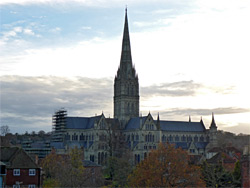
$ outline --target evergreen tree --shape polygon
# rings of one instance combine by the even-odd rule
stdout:
[[[127,186],[127,180],[128,176],[131,172],[132,171],[132,167],[128,160],[124,159],[125,158],[109,157],[105,171],[104,170],[106,180],[109,180],[112,187],[123,187]]]
[[[235,166],[234,170],[232,174],[233,178],[233,185],[236,187],[241,187],[241,174],[240,163],[238,160],[235,164]]]
[[[233,183],[233,179],[232,174],[224,169],[221,163],[214,165],[210,165],[206,162],[205,161],[202,165],[202,171],[203,179],[206,183],[206,186],[209,187],[234,187]]]

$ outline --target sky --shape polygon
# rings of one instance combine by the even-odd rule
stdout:
[[[249,53],[250,47],[250,0],[169,0],[163,1],[157,0],[57,0],[0,0],[1,19],[0,36],[0,49],[1,125],[8,125],[12,133],[20,133],[43,130],[52,131],[52,116],[55,111],[61,108],[65,108],[70,116],[90,116],[99,115],[103,112],[106,117],[113,117],[113,83],[120,61],[122,38],[126,5],[128,9],[128,17],[133,63],[139,76],[140,92],[140,114],[144,116],[150,112],[156,120],[158,112],[162,120],[188,121],[190,116],[192,121],[198,121],[202,118],[207,129],[209,128],[213,112],[218,129],[235,133],[250,134],[250,91],[249,82],[250,78],[249,67],[250,57]]]

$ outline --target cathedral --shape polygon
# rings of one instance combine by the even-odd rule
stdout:
[[[113,99],[114,111],[114,118],[106,118],[103,113],[92,117],[72,117],[67,115],[67,111],[63,109],[56,112],[53,116],[53,142],[50,144],[60,152],[64,152],[73,147],[83,148],[85,160],[89,160],[101,165],[110,155],[111,147],[108,143],[108,138],[112,130],[119,130],[119,135],[123,137],[127,148],[131,151],[132,157],[135,164],[147,157],[148,153],[152,150],[157,149],[159,143],[173,143],[176,148],[180,147],[185,150],[191,155],[195,155],[206,156],[206,152],[210,148],[216,146],[217,141],[216,137],[217,129],[213,114],[210,128],[206,129],[202,119],[198,122],[188,121],[175,121],[161,120],[159,113],[156,119],[149,113],[145,116],[139,115],[140,100],[138,76],[132,61],[127,13],[126,9],[120,63],[114,81],[114,95]]]

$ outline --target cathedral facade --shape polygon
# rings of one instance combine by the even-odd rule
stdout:
[[[173,121],[161,120],[159,113],[155,120],[150,113],[145,116],[139,116],[139,110],[140,102],[138,77],[132,61],[128,22],[127,12],[126,10],[123,35],[121,57],[118,70],[114,80],[114,96],[113,100],[114,110],[114,118],[107,118],[102,114],[98,116],[88,117],[71,117],[67,115],[67,111],[62,109],[56,112],[53,118],[53,141],[52,146],[59,151],[64,152],[73,147],[84,148],[84,156],[86,160],[90,160],[96,163],[101,164],[111,155],[112,149],[109,143],[110,135],[115,131],[117,135],[123,137],[126,147],[131,151],[133,158],[135,164],[147,157],[148,153],[152,150],[157,149],[159,143],[173,143],[176,147],[180,147],[188,151],[190,155],[198,155],[205,156],[207,149],[216,146],[217,138],[216,140],[217,127],[214,118],[212,114],[212,121],[209,129],[206,129],[202,120],[198,122],[186,121]]]

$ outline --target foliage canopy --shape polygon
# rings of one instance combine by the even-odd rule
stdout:
[[[199,167],[192,165],[188,163],[188,156],[187,152],[179,148],[175,149],[174,145],[169,144],[163,145],[165,144],[159,144],[158,149],[152,151],[148,157],[143,161],[137,165],[133,172],[129,177],[129,186],[134,187],[203,187],[206,185],[201,178],[201,172]]]

